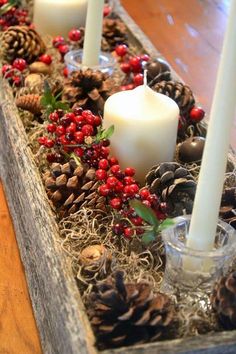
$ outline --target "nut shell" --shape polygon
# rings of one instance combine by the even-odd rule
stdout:
[[[187,163],[201,161],[205,143],[205,138],[197,136],[193,137],[191,137],[187,139],[182,143],[179,145],[178,150],[178,156],[180,161]]]

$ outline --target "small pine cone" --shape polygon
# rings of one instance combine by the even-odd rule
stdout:
[[[193,176],[189,172],[186,168],[175,162],[165,162],[160,164],[153,167],[148,173],[145,179],[147,185],[151,192],[156,194],[160,198],[162,202],[167,202],[170,209],[169,212],[172,217],[181,215],[185,212],[189,214],[192,210],[196,187],[196,183]]]
[[[3,55],[3,59],[11,63],[14,59],[18,58],[22,58],[26,60],[28,64],[32,63],[33,61],[37,59],[39,55],[43,54],[45,52],[46,48],[41,38],[35,30],[30,28],[26,26],[10,26],[3,34],[2,39]]]
[[[78,166],[74,160],[70,160],[70,162],[64,164],[56,163],[52,163],[50,170],[45,173],[43,177],[47,193],[49,198],[55,207],[60,217],[63,217],[74,213],[83,207],[90,207],[102,210],[106,208],[105,198],[99,195],[98,190],[99,182],[95,178],[95,169],[89,168],[85,165],[80,165]]]
[[[108,77],[108,76],[100,71],[94,71],[90,69],[86,69],[88,70],[73,72],[65,82],[63,92],[62,99],[68,102],[72,104],[71,105],[75,104],[85,109],[91,110],[94,114],[98,114],[103,112],[104,105],[105,101],[109,96],[112,89],[113,83]]]
[[[162,337],[172,322],[174,316],[174,312],[169,298],[166,294],[159,293],[154,296],[150,285],[146,283],[124,283],[124,273],[118,270],[115,274],[96,286],[94,292],[91,293],[88,305],[88,314],[97,337],[99,349],[109,348],[121,346],[124,346],[153,341]]]
[[[28,95],[19,96],[16,100],[16,105],[17,107],[30,112],[35,115],[40,115],[43,107],[42,107],[40,102],[41,98],[42,97],[36,94],[26,94]]]
[[[103,35],[102,46],[102,50],[112,52],[118,44],[123,44],[127,43],[128,38],[127,35],[127,29],[125,25],[121,20],[117,19],[105,18],[103,21],[103,30],[102,37]]]
[[[188,118],[190,110],[192,109],[195,103],[195,100],[192,92],[189,86],[186,85],[180,82],[168,81],[160,81],[162,82],[156,84],[151,88],[154,90],[159,93],[164,94],[171,98],[176,102],[179,107],[180,111],[180,115],[186,117],[184,118]]]
[[[213,309],[216,311],[219,318],[224,328],[229,330],[236,329],[236,272],[233,272],[227,276],[223,276],[215,285],[214,289],[211,296],[211,301]]]
[[[226,222],[236,229],[236,187],[232,187],[230,188],[226,188],[223,193],[222,196],[220,211],[220,217]]]

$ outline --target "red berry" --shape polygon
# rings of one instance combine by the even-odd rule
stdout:
[[[39,136],[38,141],[40,145],[45,145],[45,143],[47,139],[47,137],[43,136],[41,137],[40,138]]]
[[[52,124],[48,124],[47,127],[47,131],[51,133],[55,132],[57,128],[57,126],[56,125],[51,123]]]
[[[134,88],[134,84],[127,84],[129,85],[125,85],[121,86],[121,91],[132,90]]]
[[[112,229],[115,234],[120,236],[121,235],[122,235],[124,230],[124,226],[120,223],[116,223],[118,224],[113,225]]]
[[[123,192],[124,188],[124,186],[122,182],[118,181],[118,182],[115,188],[115,191],[119,193],[122,192]]]
[[[107,170],[109,167],[109,163],[107,159],[102,159],[100,160],[98,165],[100,169]]]
[[[2,67],[2,73],[5,78],[8,78],[12,76],[13,74],[13,69],[12,65],[8,64],[4,64]]]
[[[121,57],[122,57],[126,54],[128,53],[128,48],[125,44],[122,44],[118,45],[115,49],[116,54]]]
[[[80,40],[81,36],[81,33],[79,29],[74,29],[76,28],[72,29],[71,29],[68,35],[68,36],[70,40],[75,42]]]
[[[22,71],[26,69],[27,65],[26,61],[25,60],[21,58],[16,58],[18,59],[15,59],[12,65],[13,67],[14,68],[20,71]]]
[[[108,177],[106,182],[108,187],[111,189],[116,188],[114,187],[118,184],[119,180],[118,182],[117,178],[113,177]]]
[[[66,66],[63,70],[63,74],[65,78],[66,76],[66,79],[69,75],[69,71],[67,67]]]
[[[114,175],[118,175],[122,172],[121,171],[120,165],[116,164],[118,165],[113,165],[110,170]]]
[[[131,57],[129,61],[129,63],[133,72],[137,73],[142,71],[142,66],[141,61],[139,56],[134,56],[136,57]]]
[[[204,118],[205,114],[204,110],[200,107],[194,107],[190,112],[189,116],[192,121],[196,123],[201,121]]]
[[[75,140],[78,144],[82,144],[84,141],[84,134],[80,131],[76,131],[74,134],[74,138]]]
[[[128,168],[125,168],[124,172],[126,176],[134,176],[135,172],[135,169],[131,167],[126,167]]]
[[[142,203],[147,206],[150,207],[151,207],[151,203],[147,200],[143,200]]]
[[[82,157],[83,157],[84,153],[84,150],[81,148],[79,147],[74,150],[74,151],[77,156]]]
[[[44,145],[49,148],[52,148],[54,146],[55,142],[54,140],[50,139],[46,139],[45,144]]]
[[[141,226],[143,223],[143,219],[141,217],[137,216],[138,217],[131,218],[130,221],[136,226]]]
[[[118,159],[115,157],[111,157],[108,159],[110,166],[112,166],[118,164]]]
[[[60,136],[59,140],[62,145],[69,145],[70,144],[70,140],[67,139],[65,135],[61,135],[63,136]]]
[[[57,122],[59,118],[59,116],[57,112],[54,112],[49,115],[49,119],[54,122]]]
[[[137,184],[133,184],[129,185],[126,185],[124,188],[124,193],[125,193],[130,196],[134,196],[139,190],[139,188]]]
[[[139,194],[141,198],[141,199],[146,200],[150,195],[150,194],[149,190],[144,188],[145,189],[142,189],[139,193]]]
[[[139,73],[135,75],[133,79],[135,85],[138,86],[142,85],[143,83],[143,74]]]
[[[124,236],[129,239],[133,236],[134,232],[135,231],[131,228],[128,227],[124,229]]]
[[[56,135],[60,136],[65,134],[66,130],[65,129],[62,125],[58,125],[55,132],[56,134]]]
[[[131,68],[130,64],[125,62],[126,63],[121,63],[120,67],[123,72],[127,74],[130,73],[131,69]]]
[[[14,85],[16,86],[20,86],[21,82],[22,82],[21,77],[17,76],[14,76],[12,77]]]
[[[102,146],[101,149],[101,155],[102,157],[107,158],[110,152],[110,151],[109,147],[106,147]]]
[[[130,185],[135,183],[135,179],[131,176],[128,176],[124,177],[124,182],[126,185]]]
[[[57,160],[56,154],[54,153],[50,153],[52,154],[47,154],[47,161],[51,163],[58,161]]]
[[[93,126],[89,124],[85,124],[81,129],[81,130],[85,136],[92,136],[94,134],[94,130]]]
[[[107,177],[107,172],[103,169],[97,169],[95,173],[98,180],[105,180]]]
[[[120,209],[122,205],[122,201],[121,198],[114,198],[110,200],[109,203],[112,208],[115,209],[119,210]]]
[[[110,189],[108,185],[106,184],[104,184],[100,186],[99,189],[99,193],[103,196],[108,196],[110,192]]]
[[[75,123],[73,122],[69,123],[71,124],[66,128],[66,133],[70,133],[74,134],[76,131],[77,127]]]
[[[110,6],[106,4],[105,3],[103,11],[103,15],[104,17],[108,16],[111,12],[112,10],[111,6]]]
[[[44,54],[40,56],[39,59],[40,61],[48,65],[50,65],[52,62],[52,58],[51,56],[47,54]]]
[[[7,0],[0,0],[0,7],[4,5],[9,1]]]
[[[87,115],[85,119],[86,119],[86,123],[92,125],[94,125],[94,120],[95,116],[91,113],[92,114]]]
[[[67,53],[69,50],[69,46],[66,44],[60,44],[58,47],[59,52],[63,55]]]
[[[149,55],[145,54],[142,54],[144,55],[140,55],[142,56],[140,57],[142,61],[149,61],[150,59]]]
[[[95,116],[94,119],[94,124],[93,122],[94,126],[98,126],[101,125],[102,120],[101,119],[99,116]]]
[[[73,108],[73,113],[77,116],[81,115],[83,111],[84,110],[80,107],[76,106]]]
[[[65,39],[61,36],[56,36],[52,41],[53,46],[56,48],[60,47],[58,46],[61,45],[65,44]]]

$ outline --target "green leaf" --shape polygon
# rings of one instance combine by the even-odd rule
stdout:
[[[114,125],[112,125],[106,130],[102,129],[102,127],[99,129],[98,130],[96,137],[96,142],[98,142],[104,139],[109,139],[112,135],[114,132]]]
[[[59,101],[60,102],[56,102],[55,104],[55,108],[58,109],[67,110],[68,112],[69,108],[69,105],[67,103]]]
[[[6,13],[10,10],[11,10],[11,8],[17,5],[17,1],[13,0],[10,0],[10,1],[2,6],[1,5],[0,12],[0,16],[4,15]]]
[[[164,220],[158,227],[158,231],[161,232],[161,231],[174,225],[174,221],[172,219],[168,218]]]
[[[153,230],[149,230],[151,231],[146,231],[142,236],[141,241],[146,245],[147,245],[155,240],[156,236],[156,232]]]
[[[139,216],[148,223],[153,226],[158,227],[159,225],[159,221],[156,216],[153,210],[149,207],[148,207],[138,200],[131,200],[130,202],[130,206],[134,209],[138,216]]]

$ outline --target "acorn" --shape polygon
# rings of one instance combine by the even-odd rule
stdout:
[[[188,163],[197,162],[201,161],[205,143],[205,138],[198,136],[194,136],[185,140],[183,143],[179,144],[178,149],[178,157],[181,162]]]
[[[37,61],[33,62],[33,63],[29,65],[29,69],[31,73],[36,73],[46,75],[50,75],[51,73],[51,67],[48,65],[44,63],[39,61]]]
[[[144,64],[144,69],[148,70],[147,71],[147,78],[149,84],[150,82],[153,86],[156,83],[164,80],[167,81],[171,80],[171,70],[169,64],[164,60],[160,58],[156,58],[152,60],[150,60]]]

